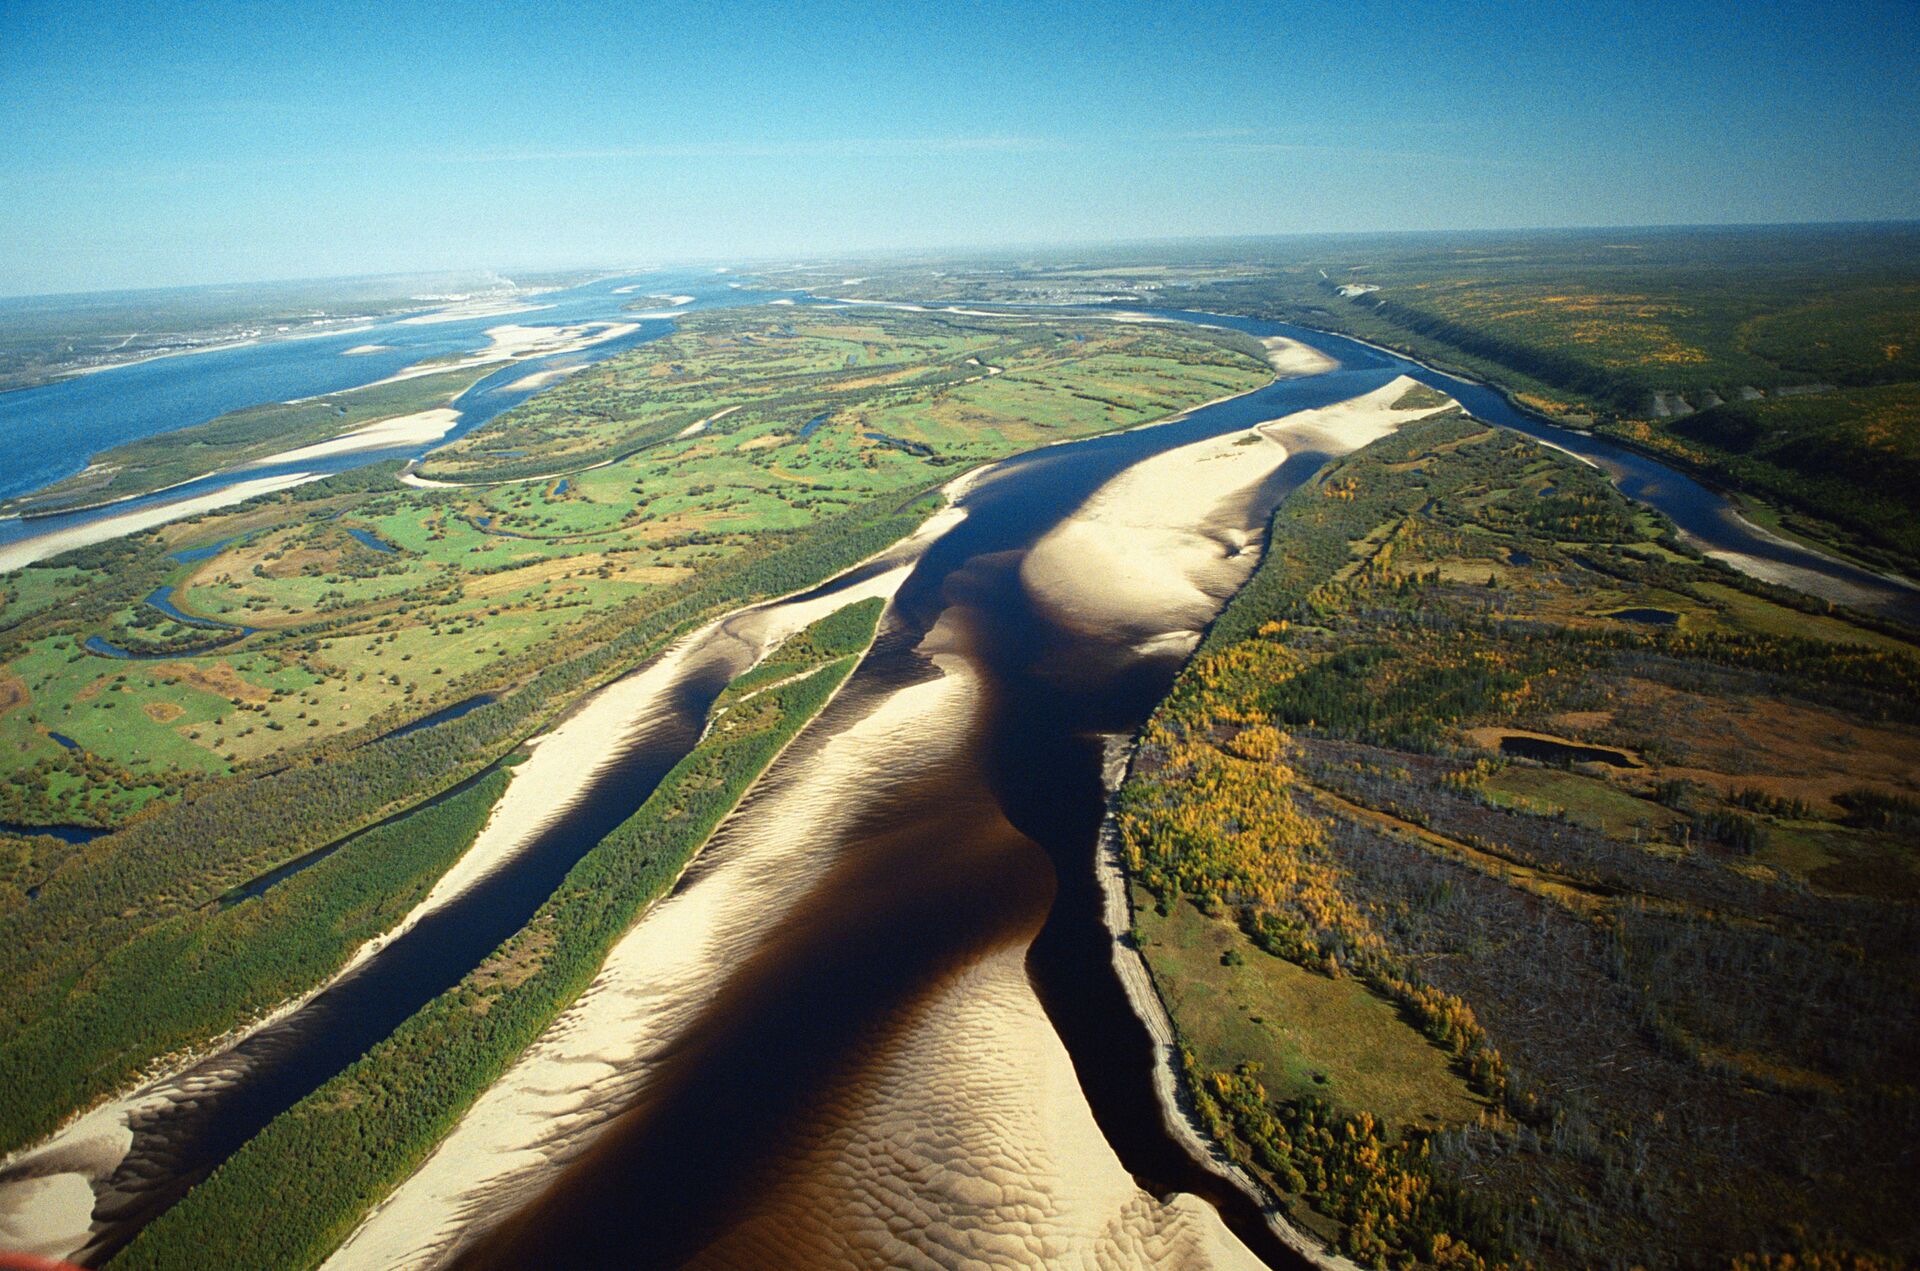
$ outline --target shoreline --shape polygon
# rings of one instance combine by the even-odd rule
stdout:
[[[156,528],[161,525],[322,479],[327,473],[303,472],[236,482],[205,494],[99,519],[0,545],[0,574],[20,569],[65,552]]]
[[[370,421],[335,437],[207,472],[157,488],[101,501],[0,516],[0,521],[30,522],[100,511],[133,503],[215,477],[241,474],[252,469],[337,455],[415,445],[431,445],[459,427],[460,411],[451,405]],[[488,330],[493,346],[451,363],[415,366],[340,393],[352,392],[429,375],[578,352],[639,330],[637,323],[598,321],[555,328],[508,326]],[[195,509],[148,520],[145,524],[87,538],[62,539],[61,535],[76,535],[92,526],[113,524],[122,517],[104,516],[69,527],[0,544],[0,573],[10,572],[71,549],[117,538],[255,496],[249,494],[200,507],[198,500],[251,485],[248,481],[238,481],[201,497],[154,505],[151,511],[174,510],[195,502]],[[585,369],[585,365],[533,373],[507,388],[518,388],[543,375],[556,378]],[[572,333],[549,347],[540,347],[538,338],[523,334],[549,330]],[[374,445],[358,438],[377,437],[382,429],[401,432],[399,438]],[[494,331],[511,331],[523,338],[516,340],[495,335]],[[445,426],[429,432],[429,417]],[[412,427],[396,429],[403,421],[417,421]],[[14,498],[28,498],[41,491],[29,491]],[[331,474],[307,474],[308,481]],[[288,405],[318,398],[295,398]],[[44,545],[52,550],[36,550],[28,545]],[[451,420],[438,418],[450,412]]]
[[[549,306],[525,305],[495,310],[477,307],[485,303],[462,299],[438,306],[403,307],[376,313],[320,319],[299,330],[226,339],[198,346],[142,354],[131,358],[64,370],[43,381],[0,389],[0,393],[23,392],[47,387],[76,378],[172,358],[229,350],[286,340],[323,338],[369,330],[383,322],[418,325],[459,320],[542,309]],[[474,310],[443,318],[426,317],[468,305],[475,305]],[[520,293],[527,298],[544,294],[553,288],[540,287]],[[333,329],[316,329],[328,323],[358,324]],[[369,351],[361,348],[348,353]]]
[[[1790,537],[1760,526],[1741,513],[1739,499],[1749,499],[1778,509],[1760,495],[1722,484],[1717,476],[1680,456],[1642,446],[1630,438],[1564,424],[1519,401],[1512,390],[1498,382],[1433,365],[1404,350],[1353,335],[1290,321],[1292,326],[1349,341],[1413,365],[1430,373],[1445,376],[1498,394],[1513,412],[1553,429],[1603,442],[1686,476],[1725,502],[1728,514],[1761,540],[1802,551],[1833,565],[1865,572],[1891,585],[1920,593],[1920,581],[1849,555],[1832,546],[1810,538]],[[1535,441],[1599,469],[1600,464],[1546,438],[1531,437]],[[1720,555],[1706,550],[1697,537],[1680,530],[1682,538],[1700,548],[1704,554],[1715,557],[1753,559],[1729,550]],[[1764,581],[1776,581],[1727,558],[1727,565]],[[1803,567],[1778,564],[1778,568],[1804,575]],[[1819,592],[1796,586],[1810,595],[1819,596]],[[1637,506],[1649,506],[1629,497]]]
[[[1111,733],[1105,737],[1106,759],[1103,772],[1109,798],[1099,831],[1094,866],[1102,894],[1104,923],[1111,940],[1112,963],[1133,1011],[1154,1042],[1154,1083],[1165,1127],[1196,1162],[1242,1192],[1258,1208],[1270,1230],[1282,1243],[1321,1271],[1363,1271],[1353,1261],[1332,1252],[1292,1224],[1274,1194],[1238,1164],[1229,1159],[1199,1123],[1187,1093],[1184,1076],[1176,1070],[1177,1031],[1146,962],[1135,941],[1129,885],[1122,858],[1113,806],[1137,753],[1137,738]]]

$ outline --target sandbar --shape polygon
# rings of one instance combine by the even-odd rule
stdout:
[[[440,439],[457,426],[462,413],[450,407],[439,407],[416,413],[375,421],[330,440],[270,455],[243,465],[243,469],[307,462],[336,455],[425,445]]]
[[[0,572],[12,570],[81,546],[104,541],[319,479],[324,473],[293,473],[239,482],[216,491],[170,503],[146,507],[0,545]]]

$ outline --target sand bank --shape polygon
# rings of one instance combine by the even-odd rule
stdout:
[[[1269,362],[1284,377],[1303,377],[1325,373],[1337,369],[1339,364],[1336,360],[1303,343],[1283,336],[1262,337],[1261,342],[1266,349]]]
[[[453,358],[419,363],[362,387],[371,387],[458,370],[478,367],[525,358],[572,353],[639,330],[637,322],[593,322],[553,327],[506,324],[488,329],[489,345],[485,348]]]
[[[675,434],[676,438],[685,438],[697,435],[702,432],[713,422],[738,410],[738,405],[725,408],[689,425]]]
[[[1165,452],[1134,465],[1099,489],[1080,509],[1037,543],[1022,565],[1022,581],[1060,621],[1087,634],[1170,647],[1190,645],[1255,565],[1266,510],[1253,502],[1259,488],[1294,451],[1342,454],[1443,407],[1396,411],[1391,407],[1415,382],[1402,376],[1369,394]]]
[[[437,441],[457,426],[462,414],[449,406],[373,422],[330,440],[270,455],[243,465],[242,469],[306,462],[342,454],[421,446]]]
[[[9,1157],[0,1173],[0,1250],[62,1259],[78,1251],[88,1239],[95,1200],[92,1180],[108,1176],[130,1148],[134,1136],[126,1124],[132,1105],[107,1105],[73,1121],[48,1147]]]
[[[392,346],[377,344],[363,344],[344,350],[341,356],[360,356],[389,350]]]
[[[554,327],[507,324],[487,329],[490,345],[472,356],[475,360],[486,361],[570,352],[635,332],[638,328],[634,322],[594,322]]]
[[[418,476],[415,470],[418,460],[408,461],[396,478],[399,484],[418,489],[455,489],[464,488],[462,483],[439,481]]]
[[[1139,1187],[1102,1136],[1082,1093],[1068,1053],[1051,1026],[1027,977],[1024,941],[1001,948],[969,967],[903,1020],[843,1098],[833,1101],[798,1161],[783,1164],[772,1194],[689,1265],[702,1268],[867,1266],[1081,1268],[1156,1267],[1257,1269],[1263,1266],[1225,1227],[1215,1210],[1194,1196],[1177,1193],[1162,1202]]]
[[[518,300],[494,298],[461,301],[441,308],[397,320],[402,325],[434,325],[485,317],[498,316],[536,311],[550,307]]]
[[[150,506],[0,545],[0,572],[16,569],[78,547],[97,543],[319,479],[322,473],[295,473],[240,482],[220,490],[166,504]]]
[[[570,366],[559,367],[533,373],[504,386],[506,391],[529,391],[545,387],[586,368],[587,362]]]

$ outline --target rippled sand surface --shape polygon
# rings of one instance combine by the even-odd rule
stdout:
[[[1023,945],[1010,945],[969,966],[931,997],[900,1015],[868,1065],[821,1107],[810,1136],[751,1214],[688,1264],[702,1268],[889,1267],[914,1268],[1011,1267],[1054,1268],[1175,1267],[1257,1268],[1262,1265],[1228,1232],[1213,1209],[1189,1194],[1160,1201],[1139,1188],[1101,1136],[1079,1087],[1068,1055],[1042,1010],[1025,973]]]

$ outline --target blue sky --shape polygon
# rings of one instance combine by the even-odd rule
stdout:
[[[1920,3],[1374,4],[694,5],[112,4],[0,0],[0,294],[475,266],[502,268],[1198,235],[1350,230],[1875,219],[1920,217]]]

